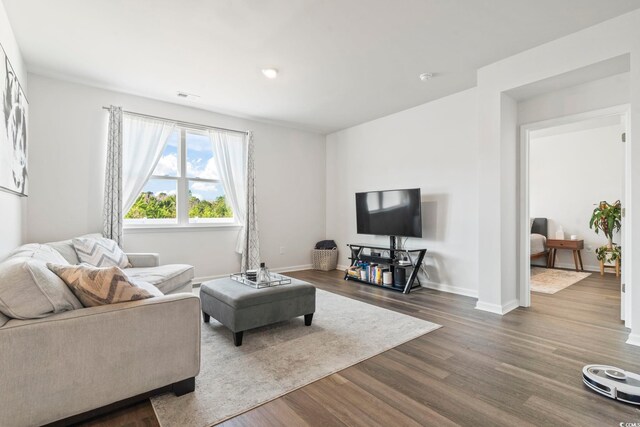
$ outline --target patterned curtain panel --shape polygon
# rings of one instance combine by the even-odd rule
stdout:
[[[258,269],[260,262],[258,221],[257,216],[257,207],[255,177],[254,148],[253,133],[249,132],[248,136],[247,167],[247,178],[246,205],[244,229],[244,241],[241,267],[243,272],[249,269]]]
[[[114,240],[119,245],[121,245],[122,235],[122,175],[121,171],[122,167],[122,107],[110,106],[109,111],[108,144],[105,175],[104,204],[103,213],[103,235],[107,238]]]

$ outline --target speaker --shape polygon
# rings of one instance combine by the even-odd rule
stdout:
[[[406,269],[398,267],[396,267],[394,273],[394,287],[397,287],[404,288],[406,284]]]

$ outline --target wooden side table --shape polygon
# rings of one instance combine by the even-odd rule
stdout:
[[[547,248],[549,251],[549,256],[547,264],[547,268],[555,268],[555,263],[557,255],[557,250],[560,249],[571,250],[573,253],[574,262],[576,271],[584,271],[583,264],[580,251],[584,248],[584,240],[547,239]]]

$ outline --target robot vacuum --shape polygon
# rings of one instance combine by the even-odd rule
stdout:
[[[590,388],[598,393],[613,399],[636,405],[640,405],[640,375],[625,371],[615,367],[603,365],[586,365],[583,369],[583,382]]]

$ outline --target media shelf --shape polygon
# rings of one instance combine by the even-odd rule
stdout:
[[[387,289],[408,294],[415,287],[419,286],[419,280],[417,276],[426,253],[428,249],[412,249],[397,248],[395,244],[395,239],[392,237],[390,246],[384,246],[372,244],[348,244],[352,255],[349,258],[351,262],[350,266],[345,273],[344,280],[350,280],[376,287]],[[373,263],[376,267],[380,266],[381,270],[390,271],[392,276],[392,281],[391,285],[364,279],[350,275],[349,271],[360,265],[361,270],[367,269],[366,278],[370,273],[369,268]],[[403,275],[406,279],[398,283],[397,277],[402,277]],[[408,263],[401,261],[405,258]],[[389,256],[382,256],[386,252]],[[364,253],[366,249],[370,253]],[[400,269],[404,270],[401,274]]]

